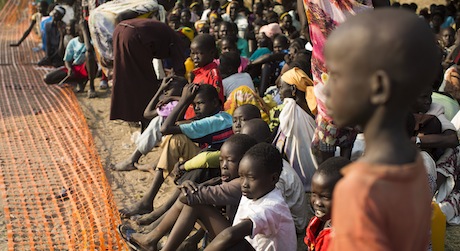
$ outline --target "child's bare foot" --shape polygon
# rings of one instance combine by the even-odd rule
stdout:
[[[88,90],[88,94],[87,92],[88,98],[92,99],[90,98],[96,98],[97,96],[97,94],[95,90],[90,90],[92,89]]]
[[[157,215],[159,214],[155,211],[153,211],[147,214],[141,215],[137,217],[134,219],[138,225],[148,225],[157,220],[161,215]]]
[[[122,224],[118,226],[117,230],[121,236],[126,242],[127,243],[131,250],[151,250],[156,251],[157,249],[156,245],[148,245],[147,235],[136,233],[137,232],[127,225]]]
[[[119,211],[121,218],[128,218],[135,215],[146,214],[147,214],[153,211],[153,206],[150,202],[150,205],[148,205],[144,203],[141,201],[130,206],[119,210]]]
[[[140,247],[144,250],[149,251],[157,251],[157,244],[148,239],[148,235],[137,233],[133,233],[131,236],[130,242],[133,243],[134,243]]]
[[[131,159],[127,159],[123,161],[116,164],[112,164],[110,165],[110,169],[114,171],[129,171],[137,169],[134,161],[133,163]]]
[[[150,172],[155,171],[157,165],[157,161],[153,162],[155,163],[143,164],[143,165],[136,163],[134,163],[134,167],[139,170],[142,171]]]

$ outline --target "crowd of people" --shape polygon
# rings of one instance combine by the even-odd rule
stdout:
[[[139,123],[142,130],[129,158],[110,166],[115,171],[143,170],[153,172],[154,178],[150,188],[138,202],[120,210],[121,218],[130,220],[117,227],[120,234],[131,248],[138,250],[157,250],[160,239],[169,235],[161,250],[197,247],[200,240],[205,250],[302,250],[296,239],[304,239],[305,250],[436,250],[442,242],[431,229],[432,224],[460,224],[460,152],[458,131],[460,127],[460,0],[421,9],[415,4],[390,3],[386,0],[337,0],[260,1],[192,0],[115,0],[108,2],[63,0],[57,3],[39,2],[24,37],[10,46],[19,46],[34,28],[42,40],[37,50],[45,50],[45,56],[37,65],[56,67],[43,77],[46,84],[76,85],[76,91],[83,92],[89,80],[88,98],[98,97],[93,82],[100,75],[100,89],[112,88],[110,119]],[[154,208],[154,200],[167,175],[173,178],[177,188],[160,208]],[[157,147],[161,148],[159,160],[142,166],[139,160]],[[431,223],[431,215],[436,210],[443,213],[445,220]],[[144,226],[141,233],[133,229],[133,222]],[[193,232],[197,222],[201,227]]]

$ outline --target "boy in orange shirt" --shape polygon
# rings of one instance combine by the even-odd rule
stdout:
[[[424,165],[418,149],[410,140],[405,129],[406,117],[410,108],[422,90],[432,84],[436,76],[435,67],[440,64],[439,50],[436,48],[435,39],[428,25],[414,14],[403,10],[389,9],[383,9],[361,14],[351,18],[332,32],[326,44],[325,51],[326,61],[330,73],[325,93],[327,98],[326,105],[336,124],[340,127],[359,125],[363,128],[366,142],[366,152],[363,157],[343,170],[344,177],[336,185],[333,196],[332,220],[335,226],[330,250],[374,250],[398,250],[403,251],[426,250],[428,245],[431,215],[431,197]]]

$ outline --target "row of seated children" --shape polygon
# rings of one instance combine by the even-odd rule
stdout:
[[[410,105],[415,101],[415,85],[422,83],[428,89],[436,76],[429,69],[436,68],[435,45],[430,40],[432,36],[427,28],[411,14],[396,11],[384,10],[357,16],[337,29],[326,47],[326,55],[330,63],[331,75],[330,89],[327,94],[331,101],[327,104],[338,124],[345,126],[357,124],[363,126],[367,148],[363,160],[348,168],[344,180],[340,182],[334,194],[334,201],[338,201],[332,210],[335,235],[332,241],[334,250],[350,250],[354,247],[362,248],[366,245],[387,247],[391,249],[400,246],[402,250],[423,249],[428,244],[430,201],[430,196],[425,168],[420,169],[421,164],[414,143],[429,145],[429,135],[418,135],[413,138],[412,144],[404,130]],[[254,216],[245,214],[242,221],[238,221],[239,212],[232,227],[224,230],[217,220],[208,221],[209,225],[203,222],[201,215],[192,209],[184,212],[185,204],[194,204],[187,199],[202,188],[194,183],[184,181],[178,188],[179,200],[174,202],[173,211],[169,211],[148,234],[137,234],[125,226],[119,227],[122,234],[131,245],[138,246],[147,250],[155,250],[158,239],[171,230],[170,241],[166,242],[165,250],[174,250],[188,234],[196,219],[200,219],[214,239],[207,250],[219,250],[223,248],[237,247],[244,236],[250,236],[246,239],[256,251],[263,246],[276,242],[282,233],[257,243],[256,239],[270,237],[270,229],[258,236],[258,220],[264,218],[258,213]],[[398,61],[381,55],[369,61],[364,54],[356,51],[373,48],[367,41],[350,41],[346,44],[342,42],[348,32],[363,28],[365,32],[374,34],[375,30],[362,26],[370,24],[385,30],[392,36],[399,37],[404,33],[408,32],[418,39],[423,37],[423,42],[417,45],[427,53],[420,57],[419,66],[426,70],[424,76],[414,73],[409,75],[399,73],[410,71],[412,63],[405,59]],[[282,164],[275,168],[274,164],[280,161],[266,161],[278,154],[280,150],[285,154],[284,148],[277,150],[272,146],[262,144],[247,153],[240,163],[240,186],[243,196],[239,206],[258,205],[258,199],[271,192],[279,178]],[[296,67],[281,75],[280,96],[285,99],[285,105],[292,103],[290,110],[294,115],[283,117],[286,106],[281,110],[280,126],[292,129],[285,131],[285,137],[289,137],[291,131],[296,129],[282,124],[292,122],[301,111],[311,118],[311,110],[307,101],[308,95],[308,75]],[[407,231],[412,222],[422,222],[422,226],[404,240],[391,234],[382,227],[384,223],[373,217],[359,205],[363,203],[382,203],[402,201],[402,197],[413,200],[411,214],[405,216],[405,221],[391,221],[393,231]],[[200,104],[206,102],[199,99],[199,94],[207,85],[187,85],[177,103],[161,126],[161,135],[187,133],[187,124],[174,125],[181,117],[181,110],[185,110],[193,101],[197,115],[202,115]],[[358,74],[374,74],[373,68],[366,73],[356,70],[356,65],[364,60],[367,62],[372,62],[378,66],[395,64],[398,70],[380,73],[385,80],[390,73],[396,79],[405,78],[406,86],[399,86],[391,80],[371,82],[379,87],[382,92],[371,93],[364,80],[354,85],[346,80],[349,75],[354,80]],[[362,174],[373,178],[366,181],[366,192],[374,184],[383,187],[370,197],[363,193],[352,201],[353,217],[347,217],[345,210],[355,183],[363,181]],[[378,168],[388,170],[393,175],[409,175],[414,177],[401,188],[401,184],[380,182],[385,178],[374,172]],[[384,214],[396,215],[404,212],[399,204],[392,204],[372,209],[380,216]],[[214,98],[208,97],[207,101],[212,103],[209,115],[219,113],[218,93],[214,90]],[[152,199],[147,202],[148,209],[141,212],[139,204],[124,212],[128,216],[153,210]],[[366,230],[366,236],[385,238],[385,242],[365,243],[358,237]],[[299,177],[309,177],[310,189],[316,190],[319,182],[314,174],[298,173]],[[354,61],[347,61],[339,56],[344,44],[354,54]],[[291,235],[282,239],[289,250],[294,250],[296,241],[291,239],[295,233],[285,230]],[[315,232],[313,236],[326,226],[325,222],[312,222],[309,229]],[[167,167],[157,164],[157,169],[170,169],[181,159],[176,154]],[[264,184],[255,182],[257,175],[261,175],[262,165],[270,170],[262,180]],[[317,206],[315,210],[316,217],[320,218],[325,215],[325,210]],[[388,86],[400,90],[403,96],[388,98],[398,92],[389,91]],[[179,144],[172,147],[167,139],[163,151],[167,149],[174,152]],[[403,48],[396,48],[398,53],[409,50],[415,50],[408,44]],[[315,237],[307,236],[308,245],[317,245]],[[389,194],[384,187],[397,190],[401,195]],[[236,108],[233,120],[236,125],[240,120]],[[255,196],[251,197],[251,183],[254,179]],[[378,46],[388,48],[389,44],[384,41],[379,41]],[[277,224],[285,223],[294,226],[294,221],[288,223],[281,220],[275,220]],[[424,196],[413,196],[414,188]],[[406,42],[413,36],[401,36]],[[199,152],[197,148],[195,153],[183,159],[189,159]],[[320,225],[317,230],[312,230],[314,223]],[[399,30],[391,30],[396,25],[403,27]],[[175,168],[180,169],[186,164],[177,164]],[[247,181],[248,170],[253,176]],[[337,95],[347,95],[355,101]],[[194,215],[191,221],[187,221],[188,215]],[[314,191],[314,199],[321,191]],[[223,147],[220,157],[227,151]],[[250,247],[245,243],[241,243],[242,247]],[[178,202],[181,209],[175,208]],[[392,121],[391,125],[383,121]],[[300,141],[308,145],[309,141]],[[287,156],[292,166],[292,159]],[[286,212],[286,207],[279,212]],[[213,61],[210,55],[208,62]],[[240,132],[247,126],[243,125]],[[364,100],[358,95],[364,95]],[[224,180],[227,174],[223,172]],[[367,231],[365,226],[371,226]],[[335,78],[335,74],[342,76]],[[332,181],[328,186],[333,186]],[[325,189],[330,194],[330,189]],[[283,218],[278,214],[278,219]]]

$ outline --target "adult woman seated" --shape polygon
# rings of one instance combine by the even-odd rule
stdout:
[[[304,71],[295,67],[284,73],[281,77],[280,95],[284,106],[279,116],[280,123],[274,140],[273,142],[278,148],[287,158],[289,162],[301,179],[304,186],[305,191],[310,191],[311,183],[311,179],[316,169],[316,166],[311,153],[310,147],[314,133],[315,125],[315,120],[307,101],[313,93],[312,91],[313,82]]]

